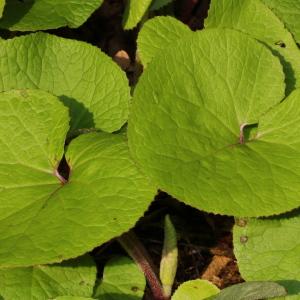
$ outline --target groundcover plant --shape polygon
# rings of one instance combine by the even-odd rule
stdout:
[[[0,59],[0,299],[9,300],[152,299],[156,300],[247,299],[300,299],[300,136],[300,6],[297,0],[211,0],[204,29],[195,32],[174,17],[178,2],[190,7],[198,1],[142,0],[129,0],[124,3],[119,25],[126,30],[135,28],[137,39],[136,60],[144,70],[136,85],[130,88],[125,72],[107,55],[94,45],[64,36],[73,29],[52,30],[61,27],[78,28],[91,17],[96,18],[103,1],[8,0],[0,2],[1,27]],[[162,249],[155,261],[159,269],[153,264],[151,254],[132,229],[138,221],[153,218],[149,213],[143,217],[158,192],[162,191],[195,209],[204,212],[207,219],[214,214],[234,217],[233,244],[235,255],[243,283],[220,289],[218,284],[197,276],[176,282],[176,274],[184,257],[180,254],[178,241],[184,234],[176,228],[176,216],[168,216],[168,209],[161,210],[164,217]],[[170,15],[152,17],[161,12]]]

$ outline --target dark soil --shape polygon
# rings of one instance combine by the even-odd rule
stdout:
[[[148,251],[155,265],[159,267],[163,240],[163,221],[166,214],[170,214],[178,234],[179,264],[174,289],[182,282],[192,279],[201,278],[209,280],[221,288],[244,281],[239,274],[233,251],[232,240],[232,227],[234,222],[233,218],[205,213],[190,207],[161,192],[156,198],[145,215],[137,224],[133,230]],[[135,60],[137,29],[125,32],[122,28],[122,18],[124,7],[123,0],[106,0],[100,9],[95,12],[84,25],[77,29],[64,28],[50,31],[50,32],[63,37],[85,41],[96,46],[109,55],[126,71],[130,83],[133,87],[143,69]],[[202,29],[209,5],[209,0],[176,0],[175,5],[175,16],[190,26],[192,30]],[[99,277],[101,275],[103,268],[108,259],[117,254],[125,253],[117,241],[112,241],[96,249],[92,253],[96,260],[99,268]],[[145,299],[152,299],[149,289],[146,289]]]
[[[239,273],[233,252],[232,241],[232,228],[234,221],[232,217],[229,217],[205,213],[188,206],[169,196],[166,193],[160,192],[142,219],[136,224],[134,231],[147,250],[154,263],[157,268],[159,267],[163,243],[163,221],[166,214],[170,215],[178,235],[179,263],[174,286],[174,290],[183,282],[188,280],[200,278],[209,280],[215,284],[221,289],[226,287],[243,281]],[[99,267],[99,276],[100,276],[106,261],[117,254],[126,253],[115,240],[99,248],[94,250],[93,254]],[[152,299],[150,291],[146,291],[145,299]]]

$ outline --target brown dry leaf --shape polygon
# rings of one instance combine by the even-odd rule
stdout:
[[[113,58],[114,61],[125,71],[130,67],[131,61],[129,56],[127,52],[123,50],[118,50],[120,51],[117,51]]]
[[[218,276],[221,272],[231,260],[229,257],[223,256],[214,255],[211,262],[210,263],[202,275],[201,278],[209,281],[213,283],[218,286],[222,285],[222,280]]]

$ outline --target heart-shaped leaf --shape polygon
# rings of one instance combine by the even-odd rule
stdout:
[[[162,51],[169,46],[174,48],[172,48],[175,53],[177,47],[173,45],[176,41],[190,34],[194,33],[183,23],[174,18],[170,17],[160,16],[162,17],[156,17],[146,22],[139,33],[137,42],[138,46],[138,53],[142,63],[144,67],[151,61],[154,56]]]
[[[0,91],[5,91],[13,89],[41,89],[56,95],[69,107],[71,116],[71,132],[78,129],[95,127],[104,131],[111,132],[118,130],[127,120],[129,106],[130,92],[126,76],[112,60],[97,48],[81,42],[61,38],[43,33],[36,33],[8,40],[1,44],[0,53],[1,64],[0,75],[2,79],[0,83]]]
[[[97,273],[96,267],[92,259],[87,255],[83,256],[83,257],[60,263],[62,264],[46,265],[39,265],[31,267],[6,269],[0,269],[0,293],[6,300],[30,300],[34,299],[45,300],[52,299],[58,296],[72,296],[76,295],[84,297],[89,297],[92,295]]]
[[[32,1],[9,0],[6,5],[3,19],[0,20],[0,27],[10,29],[8,30],[27,31],[31,31],[51,29],[65,26],[74,27],[78,27],[83,24],[92,13],[102,4],[103,0],[91,0],[87,1],[75,0],[30,0]]]
[[[238,220],[234,228],[234,251],[238,261],[238,265],[242,276],[245,280],[268,280],[277,281],[287,289],[290,294],[300,293],[300,262],[299,258],[300,248],[300,216],[292,216],[290,217],[274,218],[259,220],[261,219]]]
[[[270,47],[274,53],[279,57],[283,65],[286,76],[287,92],[288,94],[296,87],[300,87],[300,52],[291,34],[285,27],[281,20],[265,5],[259,0],[239,0],[235,1],[221,0],[212,0],[210,6],[208,17],[205,21],[205,28],[212,28],[216,27],[225,28],[230,28],[238,30],[248,34]]]
[[[230,30],[204,30],[178,42],[175,53],[169,48],[159,55],[155,57],[143,74],[135,91],[132,111],[128,129],[130,149],[134,157],[144,170],[157,184],[161,189],[190,205],[210,212],[240,216],[257,216],[278,214],[299,207],[300,173],[299,107],[300,91],[296,91],[280,105],[284,94],[284,77],[279,60],[262,44],[241,33]]]
[[[142,299],[144,294],[144,290],[146,285],[145,277],[143,273],[135,263],[130,259],[126,257],[118,257],[109,261],[106,265],[104,271],[103,278],[99,285],[96,289],[94,296],[94,298],[101,300],[135,300]]]
[[[197,280],[192,280],[185,282],[178,287],[180,288],[177,289],[172,297],[172,300],[199,300],[206,299],[211,296],[215,295],[219,293],[219,289],[213,284],[208,281],[204,280],[196,279]]]
[[[70,169],[69,180],[66,175],[67,167],[60,171],[58,167],[63,154],[65,138],[68,127],[68,111],[57,98],[44,91],[11,91],[0,94],[0,197],[1,201],[0,218],[0,266],[25,266],[59,261],[80,255],[130,229],[146,209],[157,191],[136,168],[130,158],[124,135],[115,135],[103,133],[93,133],[80,136],[71,142],[66,152],[66,161]]]

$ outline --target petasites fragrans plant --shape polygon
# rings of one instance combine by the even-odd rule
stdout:
[[[265,46],[247,35],[228,29],[208,29],[194,34],[180,40],[157,55],[147,67],[135,91],[129,127],[129,143],[132,154],[146,173],[156,182],[158,187],[190,205],[211,212],[239,216],[264,216],[282,213],[299,206],[299,193],[300,167],[299,154],[297,101],[299,92],[295,91],[285,101],[285,76],[279,59]]]
[[[234,113],[241,113],[240,103],[245,110],[252,100],[252,109],[258,109],[262,103],[267,104],[264,97],[261,104],[259,99],[263,93],[272,94],[280,85],[284,91],[284,79],[287,84],[297,78],[297,64],[290,64],[290,68],[286,68],[287,63],[275,50],[269,51],[270,44],[265,47],[266,41],[256,42],[247,35],[230,30],[210,30],[194,33],[175,19],[168,17],[158,17],[146,23],[140,33],[138,40],[138,49],[142,62],[147,68],[136,91],[132,117],[129,123],[129,132],[135,140],[131,147],[141,165],[148,168],[143,158],[150,152],[153,170],[147,169],[149,175],[166,186],[163,188],[191,205],[210,211],[216,207],[218,212],[239,216],[257,216],[267,214],[263,211],[266,207],[270,215],[291,210],[287,206],[291,198],[284,195],[286,189],[292,190],[298,184],[299,164],[293,155],[298,147],[298,130],[294,131],[299,122],[298,100],[300,96],[299,90],[293,90],[293,84],[278,97],[278,104],[273,104],[255,123],[245,126],[244,136],[238,129],[234,145],[211,153],[221,160],[212,159],[205,165],[199,158],[203,149],[207,151],[214,147],[213,130],[219,120],[213,120],[215,111],[217,119],[223,118],[220,128],[231,125],[232,119],[219,113],[236,103]],[[238,219],[234,232],[234,246],[242,276],[248,280],[279,280],[289,291],[291,299],[297,299],[300,290],[299,241],[300,235],[299,210],[292,214],[264,219]],[[240,173],[240,199],[234,198],[237,191],[232,190],[235,186],[228,185],[228,201],[224,193],[217,190],[219,185],[213,176],[206,190],[211,188],[211,196],[201,200],[201,190],[199,186],[206,178],[197,179],[210,171],[216,175],[226,167],[227,184],[232,183],[232,170]],[[259,91],[259,80],[252,85],[256,89],[248,96],[246,92],[251,90],[251,75],[268,80],[270,70],[275,64],[263,67],[266,60],[256,53],[256,59],[260,58],[259,63],[262,74],[255,69],[255,61],[250,68],[251,72],[247,74],[248,62],[256,47],[262,49],[273,61],[277,61],[278,73],[273,69],[274,80],[268,84],[264,83]],[[147,101],[146,114],[150,120],[155,113],[157,118],[151,130],[157,131],[159,136],[163,136],[155,150],[152,146],[155,136],[147,140],[140,149],[135,146],[149,133],[148,122],[144,122],[141,129],[136,108],[142,114],[140,105],[146,105],[143,101]],[[291,165],[285,177],[276,176],[276,167],[285,173],[286,165],[281,168],[280,161]],[[251,4],[256,4],[262,6],[261,2],[254,1],[244,8],[243,13],[247,16],[247,6],[254,17],[260,16],[260,9],[254,16]],[[251,34],[256,28],[263,28],[250,21],[245,28]],[[219,18],[224,23],[234,23],[234,11],[225,18]],[[160,76],[167,76],[169,84],[165,89],[158,81],[163,81],[157,75],[160,71]],[[277,191],[277,197],[261,196],[266,191],[272,194],[280,185],[280,180],[283,187]],[[252,210],[245,200],[246,190],[252,202]],[[259,140],[260,129],[267,130],[265,137]],[[245,57],[242,39],[248,39]],[[192,193],[197,186],[198,200],[192,198]],[[294,208],[300,207],[296,192],[295,197]],[[276,212],[276,198],[283,210]],[[262,145],[261,150],[266,146],[266,153],[258,151],[257,144]],[[245,96],[240,96],[238,91],[243,85]],[[238,75],[238,70],[234,71],[241,63],[243,72]],[[157,88],[145,88],[150,81],[156,83],[152,86]],[[249,154],[241,152],[244,146],[249,147]],[[197,162],[204,167],[204,174],[196,166]],[[231,43],[225,35],[236,36]],[[282,51],[290,52],[289,45],[285,45]],[[261,163],[255,167],[257,156],[260,156]],[[227,12],[229,8],[221,5],[218,7]],[[156,161],[163,163],[163,168],[157,167]],[[180,186],[175,180],[182,175]],[[212,1],[212,9],[220,3]],[[295,57],[299,56],[299,49],[295,50]],[[208,24],[213,14],[209,11]],[[161,75],[161,69],[166,69],[165,75]],[[219,34],[217,39],[212,38],[215,33]],[[222,196],[223,202],[215,201]],[[223,131],[216,128],[224,138]],[[240,14],[239,6],[234,9]],[[269,205],[263,202],[269,198]],[[275,80],[280,77],[281,84]],[[143,99],[139,98],[144,91]],[[176,186],[178,194],[174,194]],[[206,117],[203,107],[207,110]],[[173,52],[176,48],[179,54]],[[280,58],[281,66],[276,56]],[[215,100],[214,104],[207,103]],[[224,101],[227,106],[222,107]],[[291,34],[287,32],[289,39]],[[253,176],[257,172],[261,174]]]
[[[195,207],[207,211],[244,217],[267,216],[288,211],[299,206],[299,125],[298,57],[299,53],[292,35],[298,36],[289,13],[274,1],[261,2],[254,0],[241,2],[227,15],[213,1],[206,27],[215,28],[193,33],[185,26],[169,18],[163,18],[145,25],[139,39],[139,49],[142,61],[147,68],[136,89],[129,127],[130,150],[140,169],[137,169],[129,153],[125,134],[115,134],[127,121],[130,97],[126,77],[114,63],[96,48],[81,42],[72,41],[41,33],[29,35],[1,42],[0,53],[1,64],[0,69],[0,149],[0,267],[15,267],[1,270],[2,286],[6,300],[15,299],[16,293],[9,286],[23,282],[22,290],[17,290],[17,297],[32,299],[35,292],[41,298],[72,299],[110,299],[110,294],[120,299],[136,289],[129,283],[120,293],[117,272],[106,272],[95,293],[91,293],[91,283],[95,275],[95,267],[91,263],[87,269],[80,258],[77,262],[79,268],[73,272],[68,262],[58,265],[39,265],[60,261],[80,255],[130,229],[145,210],[159,188]],[[297,214],[269,219],[238,219],[235,231],[235,248],[242,274],[248,280],[281,280],[291,295],[299,293],[299,269],[297,239],[299,218]],[[59,13],[53,20],[35,22],[55,1],[34,1],[18,21],[30,27],[18,30],[34,30],[32,23],[45,29],[67,25],[75,28],[96,8],[81,2],[83,8],[78,15],[74,6],[68,14],[66,2],[54,4]],[[196,286],[206,298],[217,293],[218,289],[208,282],[200,281],[183,284],[172,297],[188,296]],[[265,26],[267,34],[240,22],[226,23],[227,18],[249,20],[257,16],[256,24]],[[107,265],[107,270],[118,269],[124,275],[128,269],[123,261]],[[145,282],[139,279],[138,292],[130,295],[141,299]],[[161,272],[168,275],[168,280],[160,280],[167,288],[165,294],[169,299],[171,291],[168,272]],[[43,284],[47,288],[31,290],[27,282],[29,277],[36,285]],[[215,16],[224,15],[223,25],[213,21]],[[143,34],[153,36],[152,45],[145,49],[151,38],[143,39]],[[59,285],[44,277],[59,278]],[[97,132],[77,136],[86,129]],[[277,286],[279,291],[276,295],[284,295],[285,290]],[[88,287],[77,281],[81,276]],[[156,31],[165,33],[157,38]],[[253,14],[257,9],[264,14]],[[291,232],[287,238],[283,232]],[[69,287],[72,281],[76,288]],[[72,21],[73,16],[81,17]],[[268,22],[261,20],[264,15]]]
[[[98,49],[83,43],[59,38],[46,34],[38,33],[2,42],[0,52],[1,62],[1,85],[0,104],[1,123],[0,132],[0,197],[1,201],[0,220],[0,267],[23,266],[60,261],[80,255],[130,229],[144,212],[157,191],[136,168],[129,155],[125,136],[121,134],[93,133],[80,136],[65,147],[67,133],[70,137],[81,128],[94,128],[109,132],[118,130],[126,122],[129,102],[129,89],[126,77],[118,67]],[[69,177],[60,172],[59,167],[64,155],[70,171]]]

